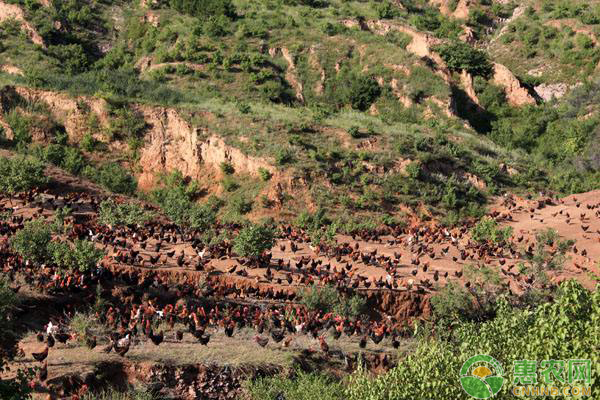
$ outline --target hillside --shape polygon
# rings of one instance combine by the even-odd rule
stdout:
[[[402,372],[402,360],[425,352],[428,338],[437,341],[440,358],[449,342],[470,342],[467,326],[500,321],[505,300],[515,316],[564,303],[563,291],[574,291],[596,303],[599,268],[600,112],[600,2],[573,0],[255,0],[0,0],[0,152],[2,288],[16,290],[15,308],[6,309],[26,319],[0,336],[10,368],[40,367],[28,356],[43,349],[35,337],[51,319],[70,335],[69,342],[49,351],[50,381],[34,384],[35,396],[83,396],[113,386],[122,393],[130,384],[147,386],[158,373],[163,398],[223,398],[215,388],[226,384],[226,398],[274,399],[271,383],[292,400],[296,384],[346,393],[344,398],[366,398],[356,385],[370,389]],[[132,340],[129,358],[92,352],[80,358],[88,338],[114,347],[130,333]],[[286,334],[294,341],[258,349],[261,336]],[[158,331],[166,333],[160,351],[149,342]],[[103,365],[116,367],[115,377],[99,376]],[[205,330],[215,347],[198,347]],[[328,380],[331,375],[344,378],[341,391]],[[0,384],[14,378],[13,372],[3,371]],[[446,326],[465,327],[443,336]],[[73,360],[73,367],[57,365],[63,360]],[[133,318],[137,309],[148,316]],[[515,354],[502,353],[508,363]]]

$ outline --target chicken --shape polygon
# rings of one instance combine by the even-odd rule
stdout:
[[[202,335],[198,338],[201,344],[202,345],[207,346],[210,340],[210,335],[206,334],[208,335]]]
[[[86,345],[90,350],[95,348],[97,344],[96,336],[92,336],[94,337],[86,337],[85,339]]]
[[[278,343],[282,341],[284,339],[285,335],[283,331],[277,331],[273,330],[272,332],[271,330],[271,336],[276,343]]]
[[[148,337],[149,337],[153,344],[157,346],[161,344],[163,342],[164,336],[164,332],[162,331],[157,335],[154,334],[152,330],[150,330]]]
[[[262,338],[259,336],[255,336],[254,339],[260,346],[264,348],[268,343],[269,339],[267,338]]]
[[[46,380],[48,376],[47,361],[45,361],[43,365],[37,372],[37,378],[42,382],[46,381]]]
[[[47,358],[49,351],[48,345],[43,352],[37,353],[32,353],[32,357],[37,361],[40,362],[44,361]]]
[[[321,350],[324,352],[322,353],[328,354],[329,350],[329,346],[326,342],[323,336],[320,336],[319,339]]]

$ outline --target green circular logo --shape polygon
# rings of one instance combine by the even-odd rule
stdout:
[[[464,391],[472,397],[478,399],[487,399],[492,397],[500,391],[504,380],[502,376],[504,372],[500,363],[495,359],[488,355],[476,355],[465,361],[460,371],[460,381]]]

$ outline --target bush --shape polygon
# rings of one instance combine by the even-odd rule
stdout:
[[[11,290],[10,285],[8,278],[4,277],[0,277],[0,330],[9,323],[9,318],[8,318],[11,314],[18,301],[17,297],[13,290]],[[3,337],[3,332],[0,333]]]
[[[592,333],[600,320],[600,291],[590,292],[574,281],[561,283],[559,290],[560,295],[555,302],[539,305],[534,311],[513,309],[503,300],[498,305],[496,318],[482,323],[461,323],[451,329],[451,340],[420,339],[416,352],[403,360],[388,373],[374,378],[359,370],[351,379],[346,395],[348,400],[422,399],[444,400],[454,398],[465,398],[457,375],[463,363],[475,354],[487,354],[495,358],[503,365],[507,382],[494,398],[502,400],[514,398],[511,392],[515,377],[512,368],[514,360],[559,360],[579,358],[592,360],[592,371],[600,367],[600,355],[596,350],[600,344],[600,336]],[[592,392],[599,390],[598,380],[592,382]]]
[[[341,295],[333,286],[326,286],[320,287],[314,284],[309,288],[302,289],[300,293],[301,298],[300,302],[310,310],[315,311],[320,311],[324,313],[332,312],[337,315],[349,318],[358,318],[365,310],[366,301],[363,297],[356,295],[346,297]]]
[[[252,209],[253,205],[253,201],[248,199],[241,193],[231,198],[230,205],[232,210],[239,215],[243,215],[249,213]]]
[[[17,144],[30,143],[32,138],[31,137],[30,129],[31,129],[33,122],[31,118],[25,115],[14,109],[8,113],[4,116],[7,124],[9,125],[13,132],[13,141]]]
[[[169,5],[180,12],[200,17],[206,17],[224,15],[233,19],[236,15],[236,11],[232,0],[169,0]]]
[[[347,73],[345,74],[340,74],[338,89],[340,92],[340,100],[345,104],[350,104],[352,108],[362,111],[366,111],[371,105],[378,98],[381,93],[381,89],[376,80],[372,77],[357,73]]]
[[[512,228],[508,226],[501,228],[497,222],[497,221],[490,217],[484,217],[479,221],[471,231],[472,238],[476,241],[481,243],[483,242],[490,241],[496,244],[507,241],[512,234]]]
[[[77,240],[71,245],[66,242],[53,242],[49,244],[49,250],[53,261],[58,267],[68,269],[72,271],[77,270],[85,272],[94,267],[104,256],[104,252],[101,250],[96,248],[92,242],[85,240]]]
[[[33,158],[22,156],[17,156],[12,158],[0,157],[0,191],[7,193],[12,195],[19,192],[30,190],[34,188],[43,188],[48,182],[48,178],[45,174],[45,165],[40,161]]]
[[[15,233],[10,242],[12,249],[24,259],[39,263],[43,263],[50,259],[50,255],[49,246],[52,239],[52,233],[51,226],[43,220],[40,219],[26,222],[23,228]]]
[[[82,72],[87,68],[89,61],[87,56],[83,48],[80,44],[61,44],[55,45],[48,46],[48,54],[60,61],[61,68],[65,70],[70,75],[76,74]]]
[[[31,146],[30,148],[33,154],[43,160],[59,167],[72,174],[77,175],[83,170],[87,163],[82,153],[77,149],[60,144],[52,143],[47,145],[36,144]]]
[[[223,189],[228,192],[233,192],[237,190],[240,186],[235,179],[229,178],[231,177],[226,177],[222,182]]]
[[[275,243],[275,231],[273,227],[267,225],[252,224],[242,229],[235,238],[233,244],[233,249],[238,256],[255,258],[259,257],[262,253],[271,249]]]
[[[235,173],[235,170],[232,164],[228,162],[223,162],[220,164],[220,168],[223,173],[227,175],[231,175]]]
[[[129,195],[134,194],[137,188],[137,183],[134,177],[118,163],[105,163],[97,169],[95,169],[89,166],[84,169],[83,174],[88,178],[96,182],[113,192]]]
[[[265,181],[269,181],[271,179],[272,175],[272,174],[268,169],[260,167],[258,170],[258,172],[261,178],[261,180]]]
[[[99,204],[98,218],[98,222],[105,225],[115,226],[120,225],[143,225],[154,217],[153,213],[134,203],[117,203],[112,200],[105,200]]]
[[[295,374],[294,378],[274,377],[270,377],[260,378],[249,382],[248,386],[248,390],[251,400],[277,399],[280,398],[288,400],[306,400],[310,399],[331,400],[344,400],[343,387],[339,380],[317,373],[309,373],[298,370]]]
[[[489,77],[492,71],[492,66],[485,52],[474,48],[463,42],[457,41],[450,43],[444,44],[434,47],[434,51],[438,52],[451,70],[459,71],[464,70],[475,76]]]

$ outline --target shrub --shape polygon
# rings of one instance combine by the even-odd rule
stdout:
[[[216,214],[214,210],[208,205],[199,205],[195,204],[188,210],[186,225],[193,229],[202,231],[210,229],[216,222]]]
[[[5,119],[7,124],[9,125],[13,132],[13,140],[16,144],[29,143],[31,142],[31,135],[30,131],[33,122],[30,117],[27,116],[14,109],[5,115]]]
[[[346,74],[339,74],[342,76],[337,80],[341,80],[338,85],[341,94],[340,99],[344,104],[350,104],[352,108],[362,111],[366,111],[379,96],[381,93],[381,89],[378,83],[373,77],[355,73],[348,73]]]
[[[105,225],[115,226],[120,225],[143,225],[154,217],[153,213],[134,203],[117,203],[113,200],[105,200],[99,204],[98,218],[98,222]]]
[[[249,213],[252,209],[253,205],[253,201],[248,199],[242,194],[238,194],[232,198],[230,204],[233,211],[238,214],[243,215]]]
[[[251,224],[241,230],[235,238],[233,243],[233,249],[235,253],[243,257],[249,257],[254,258],[259,257],[262,253],[271,249],[275,243],[275,231],[273,227],[267,225]]]
[[[487,55],[484,51],[476,49],[463,42],[458,41],[437,46],[433,49],[440,54],[450,69],[459,71],[464,70],[475,76],[479,75],[487,78],[492,73],[492,66]]]
[[[398,16],[398,8],[387,1],[384,1],[383,3],[377,4],[376,9],[378,16],[381,19],[392,19],[397,16]]]
[[[254,380],[248,382],[248,390],[251,400],[275,399],[298,400],[312,399],[329,400],[344,400],[343,385],[337,380],[317,372],[309,373],[297,370],[293,379],[278,376],[261,378]]]
[[[105,163],[97,169],[88,166],[83,170],[83,174],[90,179],[96,182],[113,192],[122,194],[131,195],[137,190],[137,183],[132,175],[118,163]]]
[[[85,240],[77,240],[71,245],[66,242],[59,242],[59,241],[50,243],[49,248],[53,262],[61,268],[65,268],[71,270],[78,270],[82,272],[85,272],[94,267],[104,256],[104,252],[101,250],[96,248],[92,242]]]
[[[332,286],[326,286],[320,287],[314,284],[311,287],[302,289],[300,293],[301,299],[301,304],[305,305],[309,310],[316,311],[320,311],[324,313],[333,312],[334,314],[349,318],[357,318],[365,311],[366,300],[362,297],[358,295],[347,296],[343,296]]]
[[[24,227],[20,230],[11,238],[10,242],[12,249],[24,259],[39,263],[43,263],[50,259],[49,245],[52,238],[52,233],[51,226],[43,220],[40,219],[31,221],[25,223]]]
[[[495,358],[503,365],[507,382],[512,383],[515,378],[512,368],[514,360],[560,360],[576,358],[592,359],[592,370],[600,366],[600,356],[596,350],[600,344],[598,334],[591,334],[600,320],[600,291],[590,292],[574,281],[567,281],[560,285],[559,296],[555,302],[539,305],[534,311],[513,309],[504,301],[498,302],[496,319],[480,323],[460,323],[451,330],[451,340],[429,339],[420,339],[416,352],[404,359],[388,373],[372,378],[361,370],[352,376],[346,395],[347,400],[419,399],[424,398],[436,400],[464,398],[464,393],[456,374],[466,360],[476,354],[487,354]],[[494,398],[503,399],[513,399],[511,392],[513,385],[506,383]],[[592,391],[598,390],[598,380],[592,382]]]
[[[48,46],[48,54],[60,61],[61,67],[63,69],[70,75],[76,74],[82,72],[87,68],[89,61],[87,56],[83,48],[80,44],[61,44],[57,45]]]
[[[275,161],[277,165],[281,166],[292,163],[294,159],[293,154],[291,150],[286,148],[282,148],[277,151],[277,152],[275,156]]]
[[[82,138],[80,142],[81,147],[86,151],[88,152],[92,152],[96,149],[97,143],[97,142],[90,133],[85,133]]]
[[[240,186],[238,182],[236,180],[229,177],[226,177],[222,182],[223,189],[228,192],[233,192],[237,190]]]
[[[17,156],[12,158],[0,157],[0,191],[10,194],[13,194],[31,189],[44,187],[48,182],[48,178],[45,174],[45,165],[40,161],[33,158],[22,156]]]
[[[231,175],[235,173],[235,170],[232,164],[228,162],[223,162],[220,164],[220,168],[223,173],[227,175]]]
[[[512,234],[512,228],[508,226],[501,228],[497,222],[497,221],[490,217],[484,217],[479,221],[471,231],[472,238],[476,241],[482,243],[480,242],[490,241],[497,244],[508,240]]]
[[[272,174],[268,169],[261,167],[258,170],[258,172],[260,176],[263,181],[268,181],[271,179],[272,175]]]
[[[0,326],[0,330],[9,323],[9,318],[7,318],[11,313],[18,302],[17,296],[12,289],[11,291],[9,279],[5,277],[0,277]],[[3,331],[1,334],[0,335],[3,335]]]
[[[232,0],[169,0],[169,5],[180,12],[189,14],[193,16],[201,16],[206,17],[224,15],[231,18],[236,17],[236,11]]]

